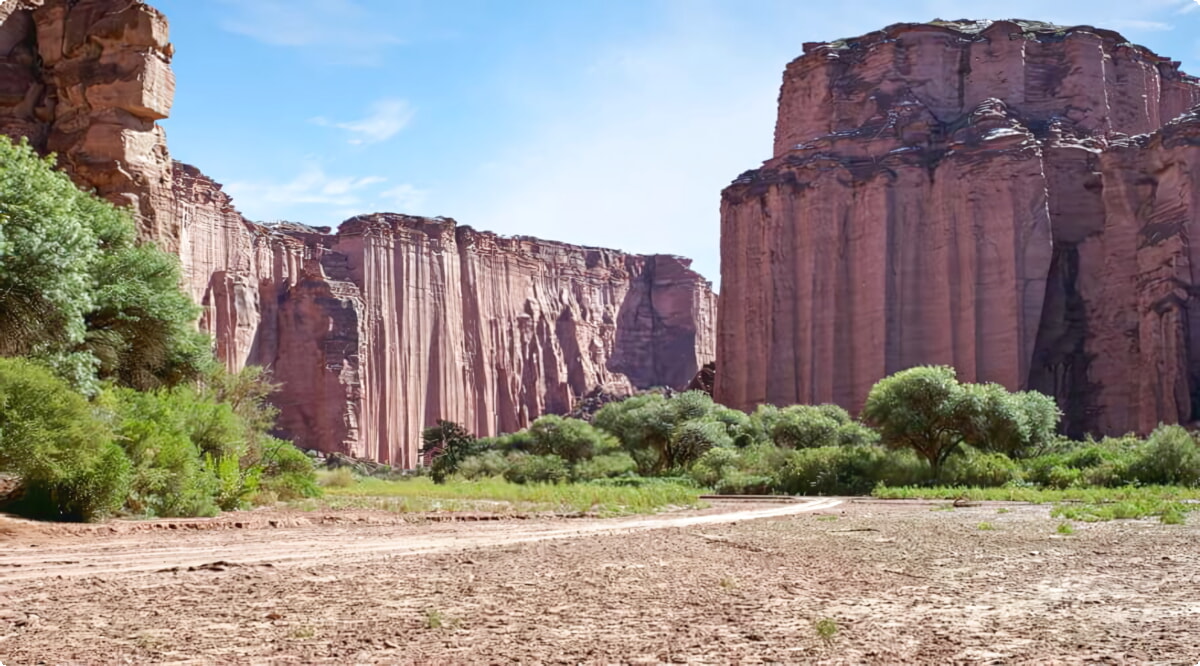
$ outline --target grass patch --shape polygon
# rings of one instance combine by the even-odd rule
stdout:
[[[367,478],[347,487],[328,487],[323,503],[331,508],[372,508],[403,512],[454,511],[536,512],[589,512],[607,515],[655,513],[666,509],[703,506],[699,499],[702,490],[675,483],[649,481],[635,486],[587,484],[515,484],[499,479],[489,479],[469,482],[453,479],[444,484],[435,484],[428,478],[394,481]]]
[[[992,523],[988,522],[982,522],[978,524],[977,529],[981,531],[994,531],[996,528]]]
[[[1128,486],[1120,488],[1084,488],[1050,489],[1022,486],[991,488],[943,487],[880,487],[874,489],[872,496],[883,499],[939,499],[943,500],[966,499],[972,501],[1010,501],[1036,503],[1074,502],[1097,503],[1120,502],[1135,500],[1155,500],[1180,502],[1188,500],[1200,500],[1200,488],[1189,488],[1177,486]]]
[[[1063,535],[1070,535],[1075,533],[1073,526],[1068,522],[1063,521],[1058,525],[1056,530],[1058,534]]]
[[[1091,503],[1060,504],[1051,511],[1051,516],[1084,522],[1097,522],[1124,519],[1139,519],[1159,516],[1161,522],[1168,524],[1180,524],[1184,522],[1187,512],[1200,509],[1200,505],[1190,504],[1168,499],[1154,498],[1137,498],[1110,502]]]

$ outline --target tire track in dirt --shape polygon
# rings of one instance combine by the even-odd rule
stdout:
[[[222,567],[306,565],[378,556],[397,557],[495,547],[532,542],[673,528],[683,528],[782,517],[833,508],[843,502],[837,499],[818,499],[768,508],[744,509],[704,515],[642,517],[577,521],[564,528],[561,523],[523,523],[506,522],[373,526],[312,526],[227,532],[200,532],[172,534],[162,545],[147,543],[146,534],[89,540],[82,537],[41,547],[0,552],[0,591],[7,584],[47,578],[123,574],[142,574],[217,565]]]

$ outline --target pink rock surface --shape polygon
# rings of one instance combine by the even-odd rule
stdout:
[[[169,160],[164,134],[154,121],[168,116],[174,91],[166,19],[140,0],[0,0],[0,132],[29,138],[37,149],[59,151],[61,164],[78,183],[134,210],[143,237],[180,254],[186,288],[204,308],[200,326],[213,335],[217,356],[232,370],[252,363],[269,367],[283,388],[274,398],[281,410],[280,429],[300,445],[410,467],[416,463],[421,429],[440,417],[461,422],[481,436],[511,431],[548,412],[567,412],[576,400],[598,387],[610,393],[661,385],[682,388],[715,353],[715,295],[686,259],[665,255],[639,256],[524,237],[506,238],[456,225],[453,220],[379,214],[349,219],[337,233],[291,224],[265,226],[247,222],[219,186],[195,168]]]
[[[169,43],[167,22],[161,13],[142,2],[105,0],[4,0],[0,5],[0,133],[28,137],[36,149],[58,153],[60,164],[80,186],[123,206],[133,209],[142,234],[170,250],[177,246],[177,231],[169,220],[172,170],[163,130],[154,122],[168,116],[176,85],[169,64],[174,51]]]
[[[1168,125],[1174,139],[1167,172],[1162,137],[1125,138],[1153,131],[1200,102],[1200,87],[1173,63],[1102,29],[1000,21],[896,25],[862,37],[828,44],[809,44],[784,73],[773,158],[727,187],[722,200],[722,286],[715,395],[723,403],[748,410],[761,403],[834,402],[858,410],[875,381],[902,368],[931,363],[954,365],[965,381],[994,381],[1013,389],[1033,387],[1057,396],[1066,413],[1069,432],[1123,432],[1191,418],[1191,394],[1200,389],[1187,323],[1190,245],[1185,231],[1150,245],[1146,230],[1183,228],[1200,218],[1187,168],[1200,166],[1185,149],[1188,123]]]

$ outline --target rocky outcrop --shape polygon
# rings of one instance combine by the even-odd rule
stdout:
[[[176,165],[176,203],[189,284],[204,309],[203,326],[215,334],[219,355],[233,370],[250,363],[270,367],[283,388],[277,398],[283,431],[300,445],[408,467],[416,463],[421,430],[438,419],[454,420],[483,435],[515,431],[544,413],[564,413],[596,386],[617,394],[660,385],[680,387],[711,357],[716,302],[709,285],[678,256],[638,256],[523,237],[507,238],[457,225],[453,220],[381,214],[348,219],[335,234],[298,225],[259,226],[243,221],[219,187],[189,166]]]
[[[191,166],[170,162],[159,121],[169,113],[174,90],[166,19],[140,0],[0,0],[0,133],[28,138],[38,150],[58,152],[61,165],[79,184],[135,211],[142,237],[180,254],[186,287],[204,310],[199,326],[213,335],[217,356],[234,371],[249,364],[267,365],[283,388],[274,398],[281,411],[280,430],[304,447],[407,467],[416,465],[421,429],[439,418],[459,421],[481,436],[518,429],[545,412],[565,412],[594,388],[614,395],[658,385],[681,387],[714,355],[715,295],[686,259],[670,256],[638,256],[523,237],[507,238],[457,225],[453,220],[381,214],[349,219],[338,232],[292,224],[264,226],[246,221],[218,185]]]
[[[168,116],[174,95],[174,78],[169,65],[173,50],[169,43],[167,23],[162,14],[142,2],[105,0],[4,0],[0,5],[0,134],[27,137],[37,150],[57,153],[60,164],[79,185],[135,212],[143,236],[170,250],[176,248],[177,232],[169,218],[172,171],[163,130],[155,122]]]
[[[1021,21],[905,23],[849,41],[805,45],[805,54],[785,69],[773,158],[727,187],[722,200],[722,284],[715,397],[732,406],[751,409],[757,403],[833,402],[857,410],[877,379],[909,366],[933,363],[954,365],[963,379],[1045,390],[1059,398],[1071,433],[1146,430],[1160,421],[1188,420],[1200,377],[1188,313],[1191,286],[1188,230],[1200,217],[1188,169],[1200,168],[1189,142],[1189,120],[1163,126],[1200,101],[1200,86],[1170,62],[1110,31]]]

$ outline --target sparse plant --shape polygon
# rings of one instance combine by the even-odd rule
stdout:
[[[721,587],[727,590],[738,588],[738,584],[736,579],[730,576],[721,577],[720,584]]]
[[[1072,525],[1068,522],[1063,521],[1059,524],[1056,529],[1057,533],[1061,535],[1069,535],[1074,534],[1075,531]]]
[[[1011,512],[1011,509],[1001,507],[1003,508],[998,508],[996,512],[998,514],[1006,514]]]
[[[351,487],[358,481],[349,467],[339,467],[339,468],[325,472],[319,475],[319,482],[321,486],[335,488],[346,488]]]
[[[988,522],[982,522],[978,524],[977,529],[981,531],[992,531],[996,529],[992,523]]]
[[[825,617],[817,620],[814,624],[815,630],[818,636],[826,645],[830,645],[839,632],[839,628],[837,622],[833,618]]]

